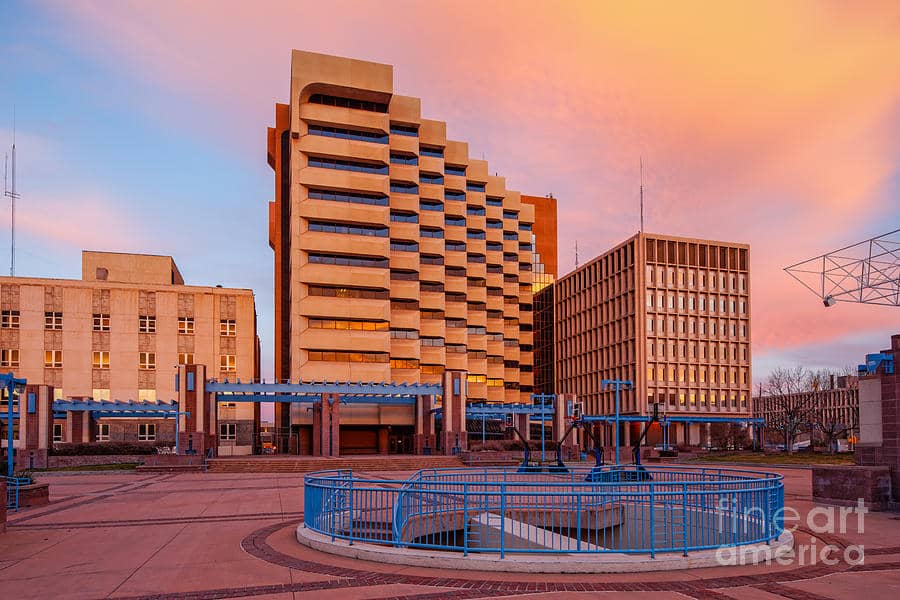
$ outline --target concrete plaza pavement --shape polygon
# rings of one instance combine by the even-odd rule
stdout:
[[[666,572],[599,575],[548,575],[428,569],[353,560],[311,550],[297,543],[293,533],[303,514],[302,475],[286,474],[181,473],[173,474],[110,473],[42,476],[51,483],[51,504],[9,514],[9,533],[0,536],[0,598],[175,598],[179,599],[238,598],[308,599],[403,598],[415,599],[523,596],[529,598],[686,598],[732,600],[850,600],[900,597],[900,516],[892,513],[867,513],[864,531],[858,531],[855,516],[849,517],[847,531],[817,535],[817,548],[831,542],[839,551],[850,544],[864,544],[866,562],[855,566],[840,560],[835,564],[802,564],[722,567]],[[785,474],[786,503],[805,516],[812,507],[808,469],[773,469]],[[796,532],[798,544],[814,545],[807,524]],[[403,473],[378,473],[382,476],[399,476]]]

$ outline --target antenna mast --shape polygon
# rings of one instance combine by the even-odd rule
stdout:
[[[575,268],[577,269],[579,265],[578,246],[577,241],[576,239],[574,243],[575,257]]]
[[[14,107],[13,114],[13,141],[11,150],[12,160],[12,184],[10,189],[7,185],[9,173],[7,168],[8,162],[8,154],[5,163],[4,196],[10,198],[11,202],[11,239],[10,276],[15,276],[15,207],[16,201],[21,196],[17,193],[16,182],[16,155],[15,134],[16,130],[15,111]]]
[[[639,232],[642,232],[644,228],[644,214],[643,191],[642,163],[642,157],[639,158],[640,172],[640,227]]]

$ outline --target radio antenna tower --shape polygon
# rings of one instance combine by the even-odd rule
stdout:
[[[17,193],[16,180],[16,156],[15,133],[16,129],[15,114],[15,107],[13,113],[13,141],[11,151],[11,188],[9,185],[9,154],[5,155],[4,176],[4,196],[10,198],[11,202],[11,239],[10,276],[15,276],[15,209],[16,201],[21,196]]]
[[[578,246],[577,241],[576,239],[574,243],[575,259],[575,268],[577,269],[579,265]]]
[[[639,158],[640,180],[640,227],[639,232],[642,232],[644,228],[644,214],[643,191],[643,187],[642,164],[642,157]]]

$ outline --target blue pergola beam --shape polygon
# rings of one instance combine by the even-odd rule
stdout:
[[[472,415],[480,417],[483,414],[487,416],[499,416],[513,414],[528,414],[534,416],[539,416],[552,417],[554,412],[552,407],[544,407],[527,404],[499,404],[495,405],[475,404],[471,404],[466,407],[466,413],[467,417]]]
[[[428,395],[443,395],[443,386],[438,384],[355,382],[309,382],[287,383],[256,383],[222,382],[211,381],[206,383],[206,392],[223,393],[254,394],[313,394],[317,395],[324,394],[386,396],[403,396],[412,397]]]
[[[741,423],[762,425],[766,421],[762,418],[747,417],[691,416],[666,416],[658,418],[661,423]],[[613,423],[617,420],[615,415],[586,415],[581,418],[586,422],[592,422]],[[644,415],[619,415],[618,421],[635,422],[649,422],[651,417]]]
[[[129,414],[161,414],[176,415],[179,409],[176,401],[168,402],[162,401],[154,402],[77,400],[54,400],[52,404],[52,410],[57,413],[69,411],[77,411]]]
[[[251,393],[241,394],[224,394],[218,393],[215,398],[219,402],[283,402],[299,404],[305,403],[310,404],[321,400],[321,396],[317,394],[255,394]],[[416,402],[416,396],[357,395],[339,395],[340,402],[346,404],[369,404],[414,406]]]

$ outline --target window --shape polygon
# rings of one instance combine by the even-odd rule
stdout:
[[[467,256],[467,262],[472,263],[486,263],[486,256],[479,254],[468,253]]]
[[[61,330],[63,327],[63,312],[45,312],[45,330]]]
[[[93,351],[93,358],[92,363],[94,369],[109,369],[109,351]]]
[[[487,383],[487,378],[485,375],[473,374],[469,374],[467,377],[467,382],[472,383]]]
[[[332,319],[310,318],[308,321],[309,328],[320,329],[350,330],[363,331],[387,331],[390,324],[386,321],[374,321],[354,320]]]
[[[530,223],[520,222],[519,225],[519,230],[522,231],[532,231],[532,224]]]
[[[156,360],[155,353],[151,352],[139,352],[139,368],[147,370],[154,370],[156,365]]]
[[[518,212],[510,210],[504,210],[501,216],[505,219],[509,219],[514,220],[518,219]]]
[[[443,211],[443,202],[436,200],[431,200],[422,199],[420,202],[420,209],[425,210],[441,212]]]
[[[395,240],[391,240],[390,245],[390,251],[414,252],[418,252],[418,243],[410,241]]]
[[[410,213],[399,211],[391,211],[390,216],[390,220],[394,222],[419,223],[419,218],[418,214],[414,213]]]
[[[193,317],[179,317],[178,322],[178,334],[194,334],[194,321]]]
[[[45,351],[45,355],[44,366],[47,368],[62,368],[62,350],[49,350]]]
[[[362,267],[385,268],[389,268],[389,260],[381,257],[375,257],[351,255],[337,255],[318,253],[308,253],[308,259],[310,263],[335,265],[344,266],[357,266]]]
[[[19,367],[19,349],[4,349],[0,351],[0,366],[5,367]]]
[[[156,425],[152,423],[140,423],[138,430],[138,441],[156,441]]]
[[[475,205],[467,205],[467,211],[466,211],[468,215],[479,216],[484,216],[486,213],[486,209],[483,207]]]
[[[308,231],[368,236],[377,237],[388,237],[388,227],[365,225],[339,223],[323,221],[308,221]]]
[[[228,372],[236,372],[236,366],[235,355],[226,355],[220,355],[220,367],[221,371]]]
[[[460,176],[465,176],[466,172],[466,166],[445,165],[445,174],[449,175]]]
[[[156,333],[156,316],[141,315],[139,318],[139,332],[144,333]]]
[[[445,226],[465,226],[466,222],[465,217],[453,215],[445,215]]]
[[[389,197],[379,194],[370,194],[358,192],[327,190],[310,188],[308,191],[308,198],[312,199],[372,205],[385,206],[389,205]]]
[[[384,103],[347,98],[322,94],[312,94],[307,102],[311,103],[348,108],[373,112],[388,113],[388,105]]]
[[[453,241],[447,240],[445,243],[445,251],[466,251],[466,244],[463,242]]]
[[[423,156],[443,158],[444,154],[444,149],[439,147],[420,146],[420,155]]]
[[[234,319],[224,319],[220,321],[220,335],[225,336],[236,336],[236,323]]]
[[[502,221],[493,219],[488,219],[486,222],[487,227],[493,229],[502,229],[503,226]]]
[[[373,142],[383,144],[387,144],[389,140],[388,135],[381,131],[376,132],[333,127],[328,127],[316,125],[309,125],[308,130],[308,134],[313,135],[361,141]]]
[[[110,314],[93,314],[93,331],[110,331]]]
[[[390,329],[390,337],[396,339],[419,339],[419,333],[417,330],[409,329]]]
[[[395,152],[391,152],[390,157],[390,162],[393,164],[398,164],[411,165],[415,166],[418,165],[418,156],[414,154],[408,154]]]
[[[102,423],[97,425],[97,429],[96,442],[105,442],[110,440],[110,425],[107,423]]]
[[[465,200],[466,196],[465,192],[451,189],[447,189],[445,192],[445,199],[455,201],[461,201]]]
[[[440,265],[444,265],[444,257],[439,255],[434,255],[420,254],[420,264]]]
[[[490,196],[486,198],[486,204],[489,206],[498,207],[502,207],[503,201],[503,197],[490,197]]]
[[[178,353],[178,364],[194,364],[194,353]]]
[[[486,184],[484,183],[467,181],[466,187],[467,191],[480,192],[485,192],[485,188]]]
[[[420,236],[424,238],[435,238],[442,239],[444,236],[444,230],[437,228],[432,228],[420,227]]]
[[[391,123],[390,128],[390,133],[393,135],[399,135],[411,137],[418,137],[418,126],[412,125],[403,125],[399,124]],[[386,110],[382,112],[387,112]]]
[[[53,442],[63,442],[63,425],[60,423],[53,423]]]
[[[313,167],[356,172],[374,174],[388,174],[388,166],[382,163],[369,162],[327,158],[326,157],[308,156],[308,166]]]
[[[389,299],[389,291],[383,290],[365,288],[339,287],[310,285],[308,289],[309,296],[345,298],[370,299]]]
[[[444,181],[443,175],[434,173],[420,172],[420,183],[428,184],[432,184],[443,185]]]
[[[360,352],[321,350],[308,350],[308,360],[313,361],[342,362],[379,363],[385,363],[389,362],[389,355],[385,352]]]
[[[0,327],[7,329],[18,329],[20,322],[20,313],[16,310],[4,310],[2,313],[2,319],[0,319]]]
[[[481,240],[486,239],[486,233],[480,230],[468,229],[467,232],[467,239],[477,239]]]
[[[398,359],[390,359],[390,367],[393,369],[415,369],[419,368],[419,359],[404,359],[400,358]]]
[[[418,185],[414,183],[405,182],[391,181],[390,186],[390,191],[395,193],[418,194]]]
[[[223,441],[232,441],[236,440],[236,423],[220,423],[219,439]]]

